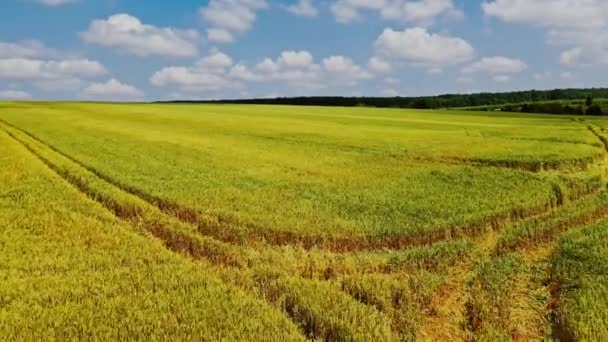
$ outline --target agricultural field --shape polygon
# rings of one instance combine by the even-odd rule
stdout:
[[[0,104],[0,280],[0,334],[3,340],[107,338],[210,340],[419,340],[423,341],[572,340],[602,340],[608,338],[608,279],[606,239],[608,235],[608,118],[482,112],[282,106],[4,102]]]

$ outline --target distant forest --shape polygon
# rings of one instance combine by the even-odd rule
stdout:
[[[364,107],[397,108],[431,109],[505,105],[506,104],[516,104],[562,100],[571,100],[591,98],[608,98],[608,88],[591,88],[587,89],[565,89],[520,91],[500,93],[452,94],[422,97],[324,97],[320,96],[308,97],[244,99],[201,101],[172,101],[164,103],[211,103],[234,104],[257,104],[280,105],[321,106],[334,106],[351,107],[360,106]]]

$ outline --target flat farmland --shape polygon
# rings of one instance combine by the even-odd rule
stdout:
[[[605,121],[578,117],[500,113],[354,108],[224,105],[129,104],[0,102],[0,158],[3,164],[0,187],[0,214],[3,264],[12,265],[0,269],[5,285],[0,298],[9,298],[0,309],[0,327],[10,338],[39,337],[51,331],[59,338],[118,337],[122,328],[109,313],[113,302],[142,329],[129,330],[129,336],[173,338],[376,340],[478,340],[594,339],[607,331],[583,324],[589,316],[600,325],[607,318],[604,306],[580,304],[605,294],[603,273],[593,272],[593,262],[571,256],[578,252],[594,261],[606,256],[605,247],[588,247],[602,239],[608,208]],[[93,280],[98,279],[99,302],[82,302],[65,295],[67,287],[90,291]],[[72,325],[52,325],[53,316],[67,321],[66,306],[83,315]],[[64,261],[42,271],[42,264],[60,254]],[[596,277],[577,285],[577,292],[569,285],[585,273]],[[44,291],[35,287],[40,276],[50,279]],[[576,235],[587,229],[597,240]],[[116,287],[126,289],[122,297],[115,298]],[[27,257],[26,250],[36,250],[36,258]],[[34,306],[37,317],[24,314]]]

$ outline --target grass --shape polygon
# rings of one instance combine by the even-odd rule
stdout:
[[[0,245],[3,251],[0,266],[0,336],[4,339],[91,339],[366,340],[540,340],[555,336],[600,339],[607,336],[603,302],[594,298],[605,296],[606,280],[598,263],[604,258],[603,234],[606,212],[606,123],[599,118],[450,111],[219,105],[172,105],[0,102]]]

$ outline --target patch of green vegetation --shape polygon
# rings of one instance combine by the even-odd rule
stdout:
[[[462,110],[485,111],[519,112],[524,113],[550,114],[563,115],[580,115],[595,116],[608,115],[608,99],[604,98],[600,98],[596,99],[589,97],[584,99],[566,100],[560,100],[540,101],[489,105],[466,107],[458,108]]]

